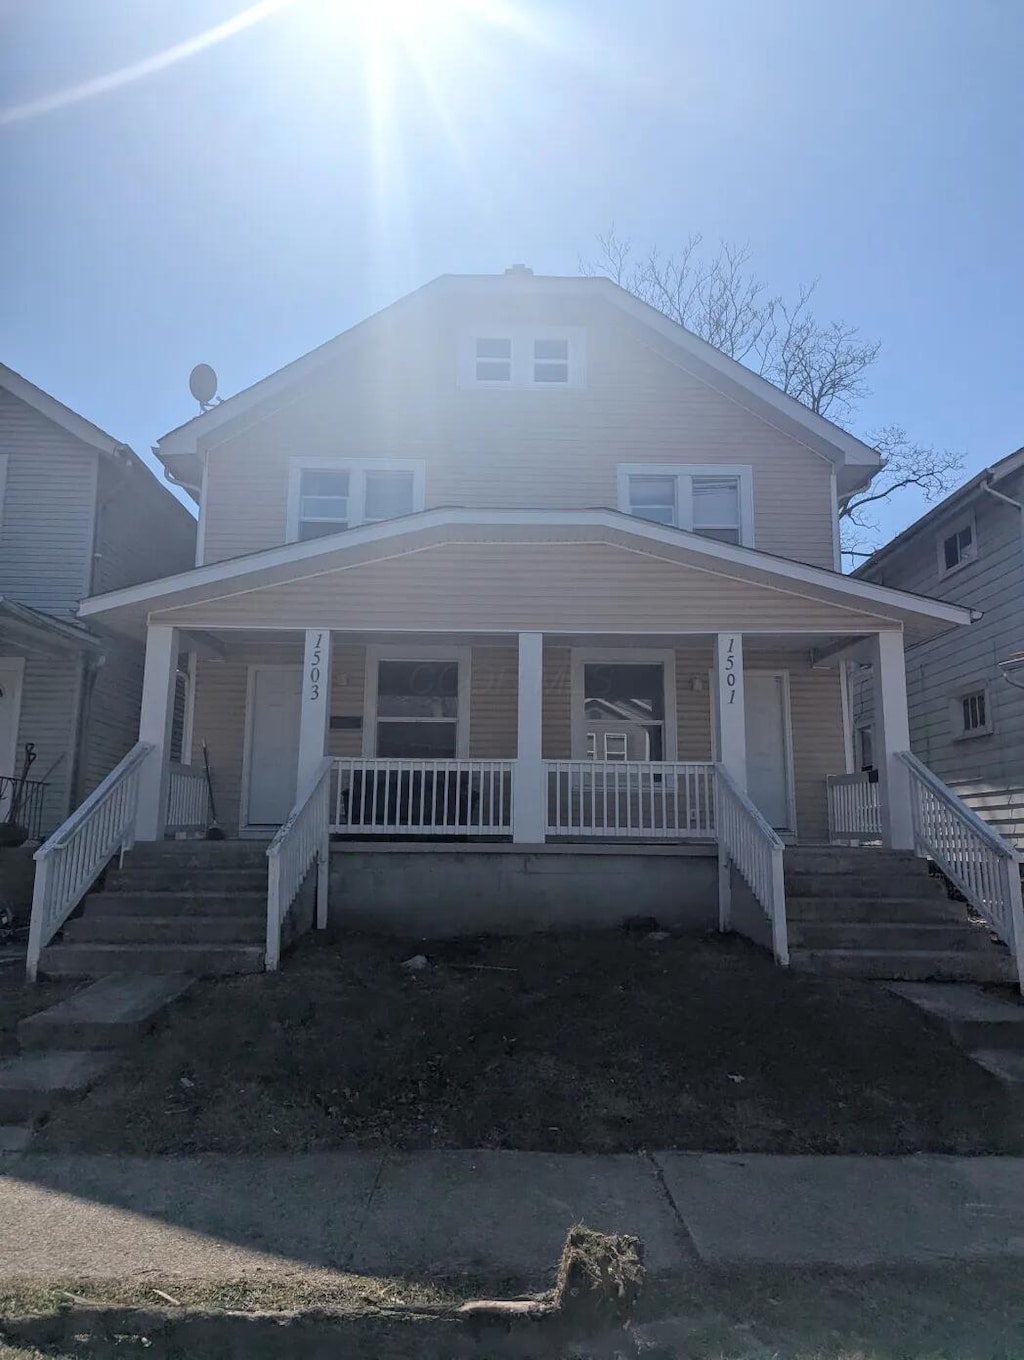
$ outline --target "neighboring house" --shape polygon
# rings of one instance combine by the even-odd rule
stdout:
[[[144,651],[137,641],[111,635],[99,624],[81,622],[76,611],[81,596],[119,588],[185,568],[193,559],[196,521],[128,448],[10,369],[0,366],[0,822],[15,817],[37,837],[51,832],[131,747],[137,736]],[[26,749],[35,752],[24,791],[11,781],[25,770]]]
[[[154,450],[176,482],[194,488],[201,512],[194,569],[83,600],[78,618],[147,648],[139,743],[103,792],[114,812],[93,871],[114,848],[207,828],[201,757],[207,745],[221,829],[255,845],[136,847],[122,882],[167,882],[163,910],[215,874],[221,910],[238,900],[237,918],[195,924],[186,898],[158,928],[187,951],[161,954],[166,969],[274,966],[308,871],[317,864],[317,919],[326,922],[329,889],[341,920],[401,921],[418,932],[605,920],[645,909],[674,924],[736,926],[790,960],[788,941],[800,942],[802,966],[851,967],[873,976],[1005,976],[1006,960],[981,961],[934,912],[948,910],[940,890],[909,851],[931,846],[911,820],[911,792],[922,777],[909,754],[904,652],[972,621],[970,610],[840,573],[839,504],[879,471],[879,454],[605,279],[536,277],[519,267],[499,276],[444,276],[163,437]],[[64,885],[64,856],[40,862],[28,968],[64,971],[130,965],[127,942],[147,938],[147,925],[112,913],[73,922],[70,941],[44,948],[83,892]],[[844,679],[850,656],[874,660],[877,784],[853,777]],[[822,850],[841,799],[857,801],[858,827],[893,850]],[[188,656],[190,683],[185,764],[173,764],[175,677]],[[253,942],[253,898],[266,874],[266,948]],[[1009,939],[1011,904],[989,897],[984,908]],[[911,899],[940,892],[937,908]],[[942,821],[959,824],[955,799]]]
[[[977,475],[868,559],[854,574],[865,582],[918,592],[978,611],[983,616],[968,630],[955,631],[908,647],[906,659],[911,744],[913,752],[998,831],[1024,851],[1024,689],[1024,672],[1012,664],[1024,649],[1024,449],[1020,449]],[[853,673],[850,690],[856,765],[863,769],[875,764],[873,698],[868,670]]]

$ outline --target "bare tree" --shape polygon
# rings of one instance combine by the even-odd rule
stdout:
[[[843,321],[820,322],[810,307],[818,281],[801,286],[792,301],[770,293],[750,265],[750,247],[725,242],[707,249],[700,234],[690,235],[673,255],[663,255],[657,248],[639,257],[628,240],[612,229],[597,238],[597,256],[579,262],[582,274],[607,276],[645,302],[760,375],[819,414],[845,427],[852,423],[861,402],[870,394],[865,375],[879,356],[880,342],[863,338],[857,329]],[[840,509],[844,530],[844,552],[861,557],[861,546],[878,533],[867,506],[883,503],[906,488],[917,487],[931,501],[951,489],[962,466],[962,455],[914,444],[900,426],[891,424],[867,439],[883,455],[883,468],[867,491],[853,495]]]

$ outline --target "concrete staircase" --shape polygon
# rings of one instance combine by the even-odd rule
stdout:
[[[101,890],[89,894],[80,913],[65,924],[59,939],[42,950],[39,971],[48,976],[95,976],[122,972],[199,975],[208,976],[262,971],[264,964],[267,879],[265,845],[243,842],[169,841],[139,845],[126,856],[123,868],[109,870]]]
[[[785,849],[785,870],[791,965],[795,969],[851,977],[916,981],[933,980],[982,983],[1015,983],[1015,972],[1010,952],[992,938],[986,927],[970,920],[964,903],[949,899],[942,879],[929,873],[927,863],[910,852],[867,847],[795,846]]]

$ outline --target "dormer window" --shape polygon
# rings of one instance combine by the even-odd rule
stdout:
[[[459,370],[459,384],[464,387],[487,387],[542,390],[577,388],[585,386],[585,332],[582,328],[520,325],[508,326],[499,324],[480,329],[463,337]]]

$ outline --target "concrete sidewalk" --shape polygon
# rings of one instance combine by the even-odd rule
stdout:
[[[484,1151],[388,1155],[333,1153],[270,1158],[203,1156],[180,1158],[20,1155],[0,1159],[0,1275],[43,1280],[82,1278],[228,1280],[259,1273],[267,1279],[336,1271],[416,1276],[464,1271],[536,1278],[555,1263],[567,1228],[580,1219],[601,1230],[634,1232],[644,1240],[652,1273],[682,1272],[696,1255],[710,1264],[891,1265],[1024,1257],[1024,1159],[920,1156],[904,1158],[729,1156],[675,1153],[594,1157]]]

